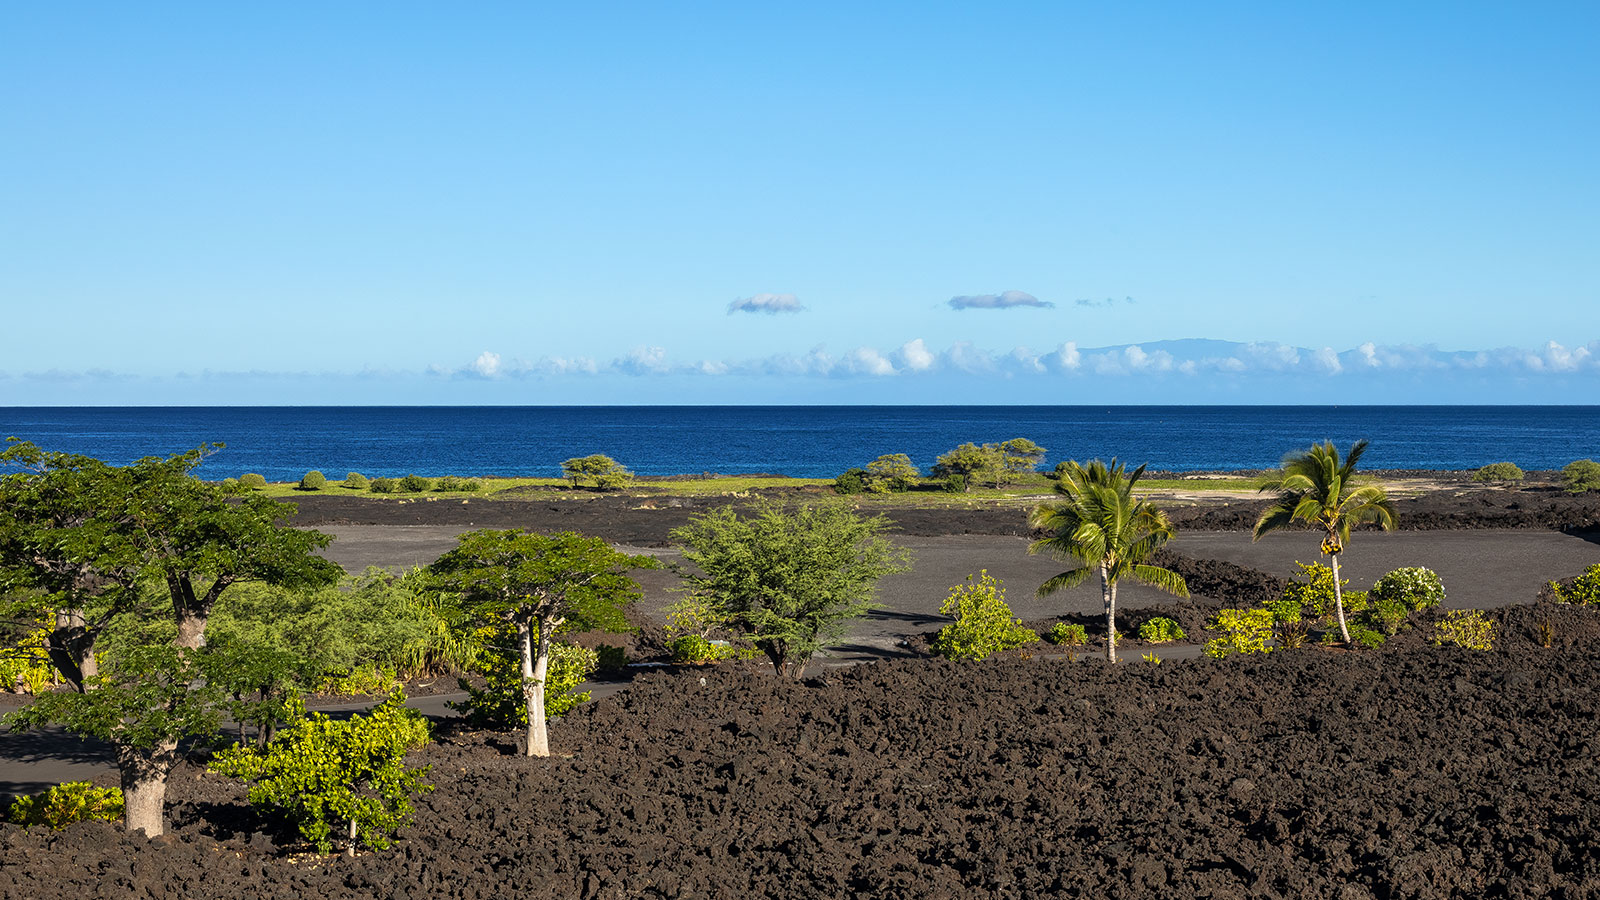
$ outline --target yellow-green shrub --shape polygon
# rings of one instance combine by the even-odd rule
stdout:
[[[19,691],[31,694],[41,694],[57,684],[56,671],[46,657],[49,628],[42,626],[28,631],[25,636],[0,659],[0,691]]]
[[[1141,640],[1151,643],[1165,643],[1184,639],[1186,635],[1177,622],[1169,618],[1161,617],[1154,617],[1141,624],[1138,632]]]
[[[1039,636],[1015,619],[1005,599],[1001,582],[981,570],[975,583],[970,575],[966,583],[954,586],[941,607],[941,614],[954,617],[955,621],[941,629],[933,642],[934,652],[948,659],[961,660],[981,660],[994,653],[1016,648],[1039,640]]]
[[[1488,651],[1492,649],[1495,636],[1495,625],[1481,610],[1450,610],[1436,626],[1436,634],[1433,642],[1438,645],[1451,644],[1468,649]]]
[[[88,782],[70,782],[55,786],[42,793],[18,798],[10,806],[5,817],[8,822],[25,827],[42,825],[59,830],[70,824],[90,820],[113,821],[123,816],[124,800],[121,789],[114,787],[98,787]]]
[[[1223,632],[1223,636],[1210,641],[1205,645],[1204,652],[1207,656],[1219,659],[1237,653],[1262,653],[1271,651],[1267,642],[1273,635],[1274,617],[1272,611],[1265,609],[1223,609],[1218,612],[1210,624],[1211,629]]]

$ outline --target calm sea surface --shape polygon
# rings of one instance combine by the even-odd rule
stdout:
[[[1372,441],[1364,468],[1464,469],[1508,459],[1527,469],[1554,469],[1578,458],[1600,457],[1600,407],[1372,407],[1040,407],[362,407],[0,408],[0,436],[15,435],[49,449],[74,451],[118,463],[184,451],[207,441],[227,444],[200,472],[213,479],[257,471],[271,480],[293,480],[312,468],[338,479],[350,470],[374,475],[558,475],[561,459],[604,452],[644,475],[768,472],[827,478],[886,453],[903,452],[926,469],[938,454],[966,440],[981,443],[1026,436],[1048,448],[1046,468],[1065,458],[1115,457],[1167,471],[1274,467],[1285,452],[1328,438],[1343,447],[1359,437]]]

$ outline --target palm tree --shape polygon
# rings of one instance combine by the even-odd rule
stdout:
[[[1113,457],[1109,466],[1097,459],[1084,466],[1072,460],[1060,467],[1055,490],[1063,499],[1038,505],[1029,516],[1030,527],[1051,532],[1052,536],[1032,542],[1029,553],[1046,552],[1081,565],[1048,579],[1037,591],[1040,598],[1084,583],[1097,571],[1100,577],[1108,627],[1108,660],[1116,662],[1115,610],[1117,582],[1127,577],[1183,598],[1190,596],[1181,575],[1145,562],[1153,552],[1173,538],[1175,531],[1166,514],[1148,502],[1134,497],[1132,488],[1145,471],[1142,465],[1129,474]]]
[[[1331,441],[1313,445],[1309,450],[1294,452],[1285,457],[1278,475],[1262,485],[1260,491],[1277,491],[1276,500],[1264,511],[1254,527],[1253,540],[1259,540],[1268,533],[1301,520],[1323,531],[1321,552],[1331,558],[1337,619],[1344,642],[1348,645],[1351,640],[1343,605],[1340,581],[1339,558],[1354,525],[1375,522],[1390,531],[1396,526],[1394,508],[1381,485],[1361,482],[1355,475],[1356,465],[1368,446],[1368,441],[1360,440],[1353,445],[1343,460]]]

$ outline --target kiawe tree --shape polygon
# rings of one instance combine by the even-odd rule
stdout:
[[[1032,542],[1029,553],[1048,553],[1081,564],[1045,581],[1037,591],[1041,597],[1080,585],[1096,574],[1100,577],[1107,624],[1107,657],[1116,662],[1116,635],[1115,620],[1117,583],[1126,577],[1180,597],[1190,596],[1182,576],[1146,562],[1153,553],[1172,539],[1176,532],[1167,516],[1152,504],[1133,495],[1134,487],[1143,473],[1144,465],[1128,473],[1113,457],[1109,465],[1094,459],[1086,467],[1072,460],[1057,468],[1060,476],[1054,489],[1063,499],[1035,507],[1028,522],[1035,529],[1050,532],[1051,536]]]
[[[685,575],[690,590],[713,606],[717,613],[741,629],[767,655],[779,676],[801,677],[813,653],[842,636],[849,622],[870,610],[876,585],[883,576],[910,569],[910,553],[882,537],[891,524],[883,517],[862,518],[838,503],[792,509],[771,501],[755,504],[746,517],[728,506],[697,516],[671,536],[684,546],[684,556],[697,569]]]
[[[1296,522],[1305,522],[1322,533],[1321,553],[1330,557],[1337,619],[1344,642],[1348,645],[1351,640],[1342,600],[1339,558],[1350,538],[1352,528],[1358,524],[1376,523],[1386,530],[1393,530],[1396,523],[1394,508],[1382,485],[1362,482],[1356,475],[1356,465],[1368,446],[1368,441],[1356,441],[1342,460],[1331,440],[1285,456],[1278,475],[1263,484],[1259,490],[1276,492],[1276,499],[1261,515],[1253,529],[1253,541]]]
[[[516,632],[524,701],[527,713],[526,756],[550,755],[545,709],[545,683],[549,673],[552,641],[561,630],[627,630],[624,607],[641,596],[628,570],[656,567],[653,559],[618,552],[599,538],[564,532],[547,536],[520,531],[484,529],[461,535],[458,544],[429,568],[439,587],[460,594],[464,614],[483,624],[509,624]]]
[[[221,486],[198,481],[191,472],[218,444],[168,458],[146,458],[126,467],[113,467],[85,457],[43,453],[22,443],[9,449],[28,470],[7,476],[3,490],[39,498],[57,478],[81,492],[80,500],[10,507],[0,520],[0,570],[80,602],[84,594],[64,595],[60,573],[76,567],[86,575],[78,584],[102,589],[100,627],[141,600],[140,585],[165,584],[178,632],[170,647],[135,647],[100,675],[85,674],[77,663],[83,692],[43,697],[8,720],[24,728],[55,721],[77,733],[109,740],[115,747],[127,804],[127,827],[154,836],[164,832],[163,801],[167,776],[176,761],[179,738],[215,730],[212,691],[206,688],[205,628],[214,605],[230,586],[247,580],[286,585],[328,585],[342,573],[338,566],[312,554],[332,540],[327,535],[282,526],[295,507],[258,496],[239,497]],[[65,519],[47,516],[81,502],[94,506]],[[42,534],[58,537],[48,553],[40,553]]]
[[[580,487],[585,480],[591,481],[597,490],[619,489],[630,483],[634,477],[632,472],[610,457],[602,454],[595,454],[587,456],[571,458],[562,462],[563,476],[572,481],[574,487]]]

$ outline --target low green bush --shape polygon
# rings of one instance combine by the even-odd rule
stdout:
[[[213,771],[252,782],[247,795],[252,805],[276,810],[294,824],[303,838],[324,854],[331,853],[335,834],[345,839],[347,852],[353,854],[358,843],[373,849],[388,849],[392,834],[410,822],[413,809],[410,797],[433,789],[423,781],[431,767],[409,768],[403,764],[406,751],[426,745],[429,738],[427,719],[404,706],[405,696],[398,688],[369,714],[338,720],[319,713],[307,714],[299,700],[292,701],[290,720],[264,750],[241,744],[217,754],[210,766]]]
[[[464,478],[458,483],[457,490],[464,492],[476,492],[481,490],[483,485],[480,480],[469,478]]]
[[[304,491],[320,491],[326,488],[327,480],[321,471],[313,470],[303,475],[296,489]]]
[[[939,483],[939,488],[947,493],[963,493],[967,491],[968,484],[968,480],[965,476],[958,474],[953,474],[946,477],[943,481]]]
[[[836,477],[833,487],[834,492],[841,495],[852,495],[864,493],[866,489],[865,478],[867,474],[865,470],[860,468],[852,468]]]
[[[1380,599],[1371,603],[1365,617],[1386,636],[1394,636],[1413,610],[1402,600]]]
[[[1272,616],[1273,633],[1279,649],[1297,649],[1303,647],[1308,637],[1310,623],[1302,612],[1302,606],[1298,601],[1282,599],[1275,601],[1268,601],[1263,606]]]
[[[228,477],[221,480],[221,486],[224,490],[232,492],[240,488],[240,481],[236,478]]]
[[[595,649],[597,664],[597,671],[611,673],[622,672],[630,662],[624,648],[606,644],[600,644]]]
[[[1087,634],[1085,626],[1078,624],[1071,624],[1059,621],[1046,635],[1046,640],[1055,645],[1069,647],[1081,647],[1087,645]]]
[[[1446,598],[1441,578],[1433,571],[1424,567],[1403,567],[1387,573],[1375,583],[1369,594],[1374,603],[1390,601],[1402,603],[1408,610],[1424,610],[1436,607]]]
[[[370,480],[368,487],[369,491],[375,493],[386,494],[395,492],[398,488],[398,482],[394,479],[383,477],[378,477]]]
[[[399,489],[404,492],[413,493],[425,492],[429,490],[432,482],[428,478],[414,474],[408,474],[399,480]]]
[[[941,629],[933,642],[933,649],[938,655],[955,660],[983,660],[994,653],[1017,648],[1039,640],[1039,636],[1015,619],[1005,599],[1001,582],[981,570],[976,577],[968,576],[967,583],[953,587],[948,598],[941,605],[941,614],[954,617],[955,621]]]
[[[1235,654],[1267,653],[1272,649],[1267,642],[1273,635],[1274,617],[1272,611],[1265,609],[1224,609],[1217,612],[1209,627],[1224,634],[1205,645],[1204,652],[1208,657],[1222,658]]]
[[[359,490],[367,490],[369,483],[367,477],[358,472],[348,472],[344,479],[343,486],[348,489]]]
[[[265,487],[267,483],[265,477],[257,473],[245,473],[239,477],[238,482],[241,486],[252,490],[256,490]]]
[[[672,639],[669,646],[672,662],[679,664],[697,664],[714,663],[734,656],[734,651],[729,645],[716,643],[700,634],[685,634]]]
[[[115,787],[97,787],[88,781],[59,784],[41,793],[17,798],[6,811],[5,821],[24,827],[40,825],[59,830],[71,824],[86,821],[113,821],[123,816],[125,806],[122,791]]]
[[[1468,649],[1487,651],[1492,649],[1495,637],[1495,625],[1481,610],[1450,610],[1437,625],[1433,643],[1440,645],[1450,644]]]
[[[1559,582],[1550,582],[1550,587],[1556,602],[1565,604],[1585,606],[1600,605],[1600,563],[1586,569],[1584,573],[1573,579],[1570,585],[1563,585]]]
[[[1475,471],[1472,477],[1473,482],[1522,482],[1525,477],[1525,472],[1513,462],[1498,462],[1483,466]]]
[[[1385,635],[1380,631],[1361,622],[1348,620],[1347,625],[1351,639],[1351,645],[1375,649],[1386,641]],[[1325,645],[1335,645],[1343,642],[1342,634],[1335,628],[1331,628],[1322,635],[1321,642]]]
[[[1187,636],[1177,622],[1169,618],[1161,617],[1154,617],[1141,624],[1138,632],[1141,640],[1150,643],[1165,643],[1182,640]]]
[[[52,630],[38,618],[18,629],[20,633],[0,654],[0,692],[13,692],[37,695],[50,690],[57,682],[57,671],[48,658],[48,641]]]
[[[1577,493],[1600,491],[1600,464],[1591,459],[1581,459],[1570,463],[1562,469],[1563,486],[1568,492]]]

